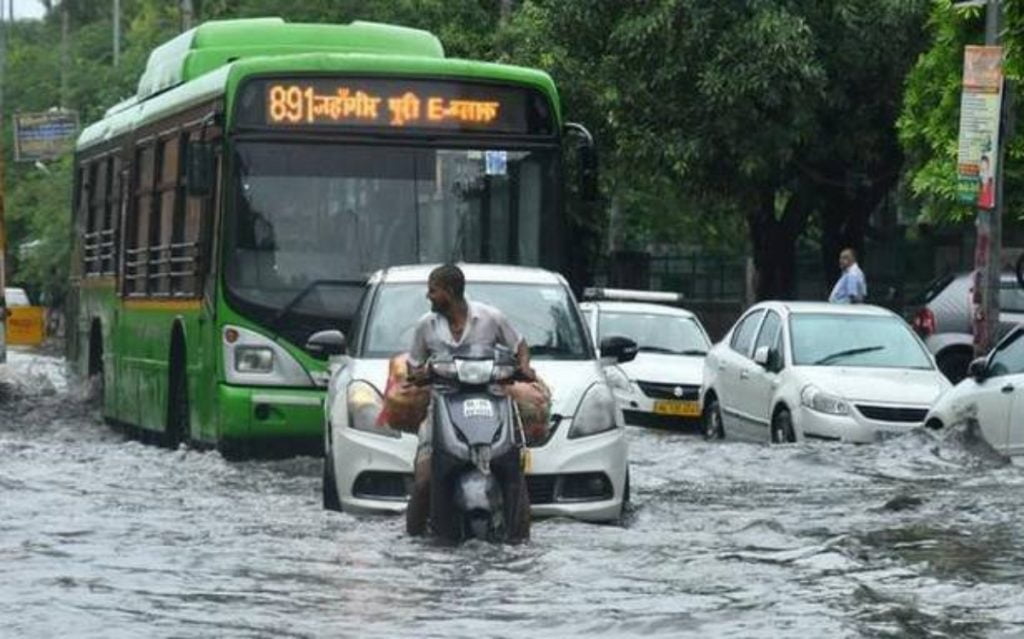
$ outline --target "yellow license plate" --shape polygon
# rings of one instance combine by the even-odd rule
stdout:
[[[667,415],[685,417],[699,417],[700,414],[699,403],[695,401],[662,400],[654,402],[654,413],[661,415]]]

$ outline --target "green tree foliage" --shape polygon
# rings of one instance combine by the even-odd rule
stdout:
[[[921,207],[921,221],[933,224],[955,223],[971,219],[975,214],[974,207],[959,203],[956,198],[957,155],[964,46],[984,43],[984,10],[980,8],[954,9],[949,0],[934,0],[928,24],[931,45],[920,57],[908,76],[898,127],[900,140],[906,153],[905,178]],[[1012,134],[1008,140],[1004,165],[1004,196],[1006,215],[1024,220],[1024,137]],[[1021,79],[1021,48],[1024,44],[1024,9],[1021,2],[1004,2],[1007,28],[1004,33],[1008,77],[1015,81]],[[1015,120],[1022,123],[1024,104],[1018,97],[1016,101]]]
[[[820,230],[827,264],[839,242],[861,246],[868,214],[895,183],[902,158],[893,127],[907,69],[925,44],[924,22],[930,0],[646,0],[631,2],[592,0],[193,0],[197,21],[276,14],[293,21],[345,22],[356,19],[386,21],[436,32],[451,56],[495,60],[545,69],[557,79],[567,116],[590,127],[599,143],[605,210],[572,211],[583,242],[593,254],[602,250],[608,209],[620,218],[622,245],[642,248],[654,243],[695,244],[743,253],[752,250],[759,273],[759,295],[785,298],[793,292],[795,242],[808,228]],[[112,65],[110,11],[106,1],[64,0],[70,12],[71,42],[68,64],[61,64],[59,3],[43,22],[19,22],[13,29],[7,69],[8,111],[45,109],[60,104],[60,72],[68,72],[66,106],[80,110],[84,123],[99,118],[107,107],[132,94],[150,50],[182,29],[178,3],[167,0],[123,0],[123,48],[119,68]],[[45,235],[34,219],[55,221],[36,188],[47,181],[70,203],[64,168],[50,166],[52,177],[24,164],[11,170],[12,202],[26,209],[13,214],[12,243],[59,234],[56,226]],[[47,270],[23,263],[15,277],[42,287],[37,278]],[[929,144],[921,142],[915,157],[925,160]]]
[[[506,60],[549,69],[564,94],[567,112],[594,128],[603,154],[604,182],[613,207],[620,207],[626,220],[627,239],[637,242],[707,238],[717,228],[736,248],[735,221],[745,221],[759,276],[759,296],[785,297],[793,293],[795,241],[815,215],[829,238],[830,265],[835,259],[834,244],[862,245],[868,215],[896,181],[901,158],[893,128],[905,73],[924,43],[923,25],[927,0],[743,1],[662,0],[633,3],[550,0],[527,0],[500,36],[498,49]]]

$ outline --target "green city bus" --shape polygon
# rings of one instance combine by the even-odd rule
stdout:
[[[185,441],[234,453],[316,451],[322,446],[322,402],[328,363],[305,347],[307,338],[318,330],[347,327],[361,296],[366,275],[387,265],[455,260],[537,265],[565,272],[571,247],[566,229],[564,175],[579,175],[579,193],[592,193],[595,171],[592,139],[582,126],[563,122],[556,88],[547,73],[520,67],[446,58],[440,40],[426,31],[360,21],[345,25],[287,23],[278,17],[204,23],[153,50],[135,96],[110,108],[103,119],[85,128],[77,142],[73,202],[72,294],[68,303],[68,354],[78,372],[100,381],[105,419],[173,446]],[[570,151],[578,161],[565,167]]]

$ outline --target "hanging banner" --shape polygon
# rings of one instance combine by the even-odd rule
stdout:
[[[77,111],[54,110],[40,113],[19,113],[14,116],[15,148],[15,161],[26,161],[30,162],[55,159],[72,150],[78,133],[79,122]]]
[[[967,46],[965,49],[959,135],[958,160],[958,199],[965,204],[973,204],[982,209],[991,209],[996,207],[995,177],[997,172],[1000,120],[1003,90],[1002,48],[997,46]]]

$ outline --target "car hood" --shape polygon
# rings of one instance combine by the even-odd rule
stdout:
[[[638,353],[634,361],[618,364],[630,380],[671,384],[689,384],[700,385],[703,375],[704,357],[661,354],[657,353]]]
[[[841,367],[819,367],[796,367],[804,383],[814,384],[824,391],[851,401],[865,401],[924,406],[933,404],[951,385],[939,371],[930,370]]]
[[[594,383],[605,381],[598,360],[574,360],[570,361],[548,360],[532,360],[532,364],[538,375],[550,388],[552,395],[552,413],[570,417],[574,414],[584,394]],[[389,360],[382,359],[349,360],[347,375],[341,375],[335,379],[350,380],[361,379],[369,382],[383,394],[387,383]]]

